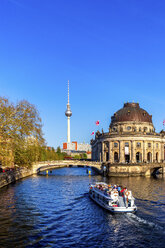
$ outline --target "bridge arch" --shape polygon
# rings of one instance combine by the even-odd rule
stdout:
[[[74,166],[81,167],[90,167],[97,170],[100,174],[101,172],[101,163],[99,162],[88,161],[82,160],[84,161],[78,160],[60,160],[62,161],[57,161],[45,162],[36,164],[33,166],[33,170],[37,173],[41,172],[42,171],[50,170],[58,168],[70,167]]]
[[[161,166],[157,166],[159,167],[148,168],[146,172],[145,173],[146,176],[155,175],[156,175],[157,172],[161,169],[163,168]]]

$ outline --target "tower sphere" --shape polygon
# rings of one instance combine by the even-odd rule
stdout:
[[[67,111],[66,109],[65,114],[67,117],[71,117],[72,116],[72,112],[70,108],[70,106],[71,105],[67,104]]]

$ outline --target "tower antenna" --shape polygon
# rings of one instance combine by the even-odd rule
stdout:
[[[68,81],[68,105],[69,103],[69,79]]]

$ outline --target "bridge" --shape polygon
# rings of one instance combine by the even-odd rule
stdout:
[[[33,165],[33,173],[38,173],[43,171],[50,170],[58,168],[71,167],[90,167],[96,170],[99,174],[103,174],[107,176],[150,176],[156,174],[157,170],[161,170],[161,172],[165,174],[165,163],[148,163],[128,164],[114,164],[98,162],[93,161],[79,160],[58,160],[56,161],[51,161],[41,162],[34,164]]]
[[[89,161],[83,160],[59,160],[55,161],[51,161],[41,162],[34,164],[33,165],[33,171],[34,173],[38,173],[43,171],[55,169],[59,168],[70,167],[90,167],[94,169],[99,173],[101,173],[102,163],[98,162]]]

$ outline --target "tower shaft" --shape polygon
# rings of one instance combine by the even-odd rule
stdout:
[[[68,81],[68,98],[67,109],[65,113],[65,114],[67,117],[67,143],[70,143],[70,117],[72,116],[72,112],[70,108],[69,99],[69,79]]]
[[[70,117],[67,117],[67,143],[70,143]]]

